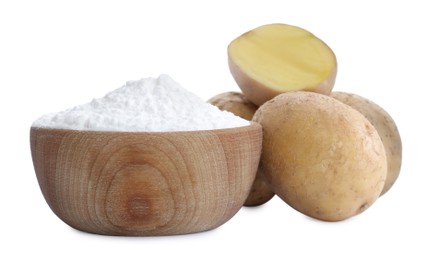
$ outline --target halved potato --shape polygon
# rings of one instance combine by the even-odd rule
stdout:
[[[331,49],[321,40],[308,31],[298,27],[284,24],[269,24],[254,29],[243,34],[231,42],[228,47],[228,58],[230,71],[241,90],[250,101],[259,106],[279,94],[284,92],[302,90],[316,92],[329,95],[335,82],[337,70],[337,63],[335,55]]]

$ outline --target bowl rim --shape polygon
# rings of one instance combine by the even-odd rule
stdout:
[[[248,121],[249,123],[248,125],[236,127],[224,128],[216,129],[196,130],[174,131],[150,131],[152,132],[144,131],[125,131],[93,130],[89,130],[85,129],[81,130],[49,127],[33,126],[30,127],[30,131],[36,130],[37,131],[48,131],[66,133],[72,133],[76,134],[80,133],[91,134],[116,135],[130,135],[128,134],[137,135],[148,135],[152,134],[156,135],[181,134],[190,134],[213,133],[238,132],[247,129],[254,129],[258,128],[262,129],[262,125],[257,122],[253,121]]]

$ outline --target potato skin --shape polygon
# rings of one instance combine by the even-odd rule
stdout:
[[[224,110],[232,113],[235,115],[247,120],[251,120],[258,107],[245,98],[244,94],[237,92],[224,92],[213,97],[208,100],[208,103],[217,106],[220,110]]]
[[[264,204],[273,198],[275,194],[274,193],[269,185],[265,180],[265,178],[262,172],[262,170],[259,166],[256,177],[252,186],[249,195],[244,204],[244,206],[252,207],[257,206]]]
[[[241,117],[247,120],[251,120],[258,107],[246,99],[244,95],[238,92],[226,92],[217,95],[208,100],[209,103],[218,107],[219,109],[231,112],[237,116]],[[255,179],[248,197],[245,202],[243,206],[258,206],[264,204],[270,200],[274,195],[274,194],[269,186],[265,181],[263,177],[262,170],[259,168]]]
[[[279,95],[266,103],[258,109],[254,116],[253,121],[260,123],[263,127],[263,148],[261,158],[261,162],[266,179],[277,195],[292,207],[304,214],[320,220],[331,221],[343,220],[362,212],[374,203],[382,191],[387,172],[387,165],[384,147],[376,130],[364,116],[355,110],[331,97],[311,92],[290,92]]]
[[[387,177],[381,195],[385,194],[393,185],[399,176],[402,160],[402,143],[398,129],[392,117],[381,107],[372,101],[355,94],[343,92],[332,92],[330,96],[350,106],[358,111],[365,116],[376,129],[380,136],[384,146],[387,158]]]

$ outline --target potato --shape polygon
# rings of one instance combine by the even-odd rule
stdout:
[[[385,110],[375,103],[365,98],[355,94],[340,92],[332,92],[330,96],[350,106],[358,111],[365,116],[376,129],[378,132],[384,145],[387,158],[387,177],[381,195],[385,194],[393,185],[399,176],[402,159],[402,144],[399,132],[393,119]]]
[[[267,181],[278,196],[291,206],[302,213],[317,219],[328,221],[339,221],[361,213],[374,203],[382,191],[387,173],[387,163],[384,147],[377,131],[365,117],[353,108],[325,95],[309,92],[296,91],[279,95],[260,107],[255,114],[253,120],[260,123],[263,127],[263,145],[261,159],[261,164]]]
[[[208,100],[209,103],[216,106],[221,110],[229,111],[235,115],[247,120],[251,120],[258,107],[245,98],[243,94],[238,92],[226,92],[217,95]]]
[[[269,24],[254,29],[243,34],[232,41],[228,47],[228,58],[230,71],[241,90],[250,101],[259,106],[279,94],[284,92],[302,90],[316,92],[329,95],[334,85],[337,71],[337,61],[334,53],[324,42],[309,32],[301,28],[284,24]]]
[[[208,102],[222,110],[228,111],[247,120],[251,120],[258,107],[253,104],[246,99],[242,93],[234,92],[225,92],[217,95],[208,100]],[[262,173],[261,169],[258,169],[257,175],[253,184],[249,195],[244,204],[246,206],[258,206],[263,204],[269,201],[274,195],[274,194],[268,185],[263,179]]]
[[[271,188],[265,180],[261,168],[258,168],[257,174],[253,184],[252,185],[249,195],[244,204],[244,206],[253,206],[251,207],[258,206],[264,204],[273,198],[275,194],[274,193]]]

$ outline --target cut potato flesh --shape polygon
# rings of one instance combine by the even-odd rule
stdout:
[[[304,90],[329,94],[335,81],[337,63],[335,56],[331,49],[322,41],[311,33],[298,27],[282,24],[271,24],[259,27],[240,36],[230,43],[228,50],[230,69],[237,83],[249,100],[258,105],[262,104],[280,93],[291,91]]]

